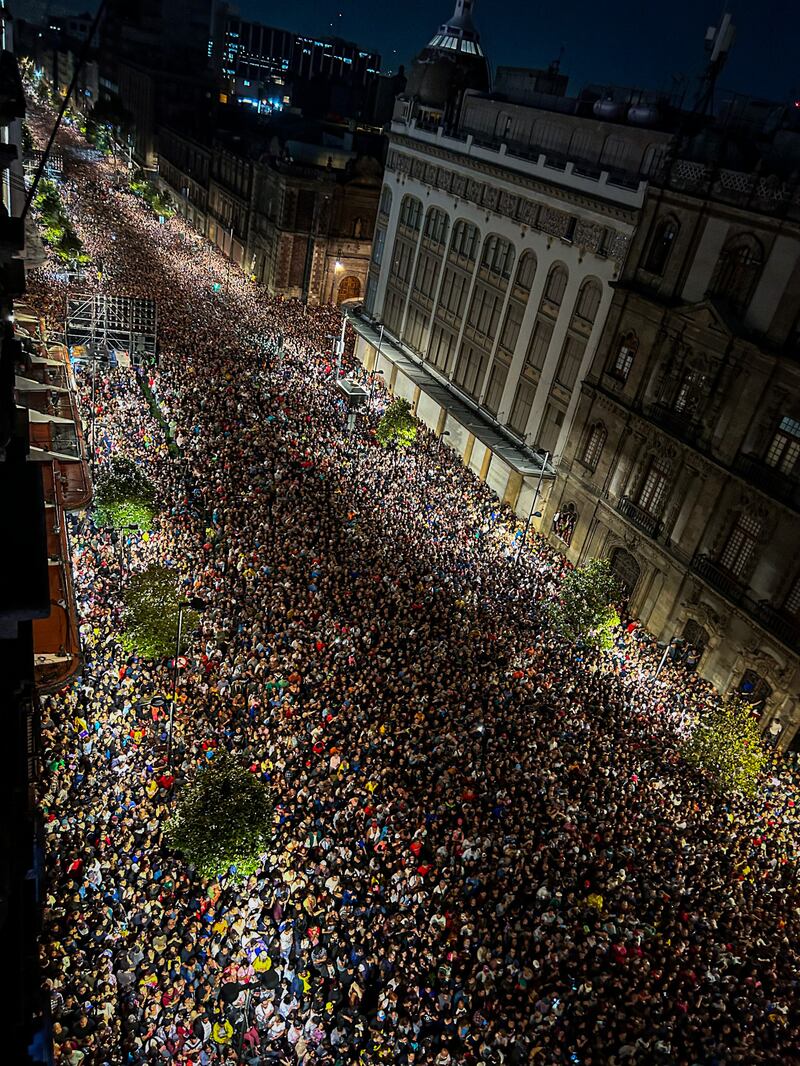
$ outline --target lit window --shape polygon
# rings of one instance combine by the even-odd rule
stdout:
[[[748,513],[741,513],[738,518],[731,532],[720,556],[719,563],[721,567],[737,578],[745,578],[749,573],[756,555],[757,547],[762,531],[760,522]]]
[[[800,456],[800,421],[787,416],[783,418],[766,454],[765,460],[768,465],[787,474],[792,473]]]
[[[631,370],[638,347],[638,336],[632,331],[622,337],[613,365],[610,371],[611,375],[621,381],[625,382]]]
[[[649,514],[656,517],[660,516],[666,501],[671,480],[671,468],[667,461],[661,457],[652,460],[639,492],[637,502],[641,508]]]

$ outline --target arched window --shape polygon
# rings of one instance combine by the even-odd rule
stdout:
[[[559,263],[552,267],[546,283],[544,298],[552,304],[556,306],[560,306],[562,302],[566,288],[568,279],[568,273],[566,268]]]
[[[537,262],[535,254],[530,251],[526,251],[520,258],[516,276],[516,286],[528,292],[531,290],[537,267]]]
[[[666,159],[667,151],[667,146],[662,144],[650,144],[645,150],[641,169],[643,174],[650,176],[657,174]]]
[[[639,564],[633,555],[625,549],[617,547],[612,554],[610,562],[613,573],[628,596],[632,596],[640,577],[641,571]]]
[[[755,671],[747,669],[741,679],[737,691],[742,698],[753,705],[753,709],[760,715],[772,694],[772,688],[765,679]]]
[[[599,282],[589,279],[583,283],[579,293],[575,311],[576,315],[585,322],[593,324],[600,304],[602,292]]]
[[[426,216],[424,234],[426,238],[436,245],[443,245],[446,241],[448,226],[448,217],[446,213],[438,208],[432,206],[429,210]]]
[[[475,261],[479,236],[479,231],[475,225],[460,218],[454,225],[450,248],[450,252],[456,256],[463,257],[471,261]]]
[[[604,447],[607,437],[607,432],[605,427],[602,422],[597,422],[590,429],[585,442],[582,458],[582,464],[592,471],[596,469]]]
[[[736,579],[742,581],[749,577],[756,559],[758,546],[762,533],[762,527],[759,520],[747,512],[742,512],[737,519],[720,554],[719,565]]]
[[[622,138],[610,136],[607,139],[603,147],[601,159],[601,165],[619,169],[624,169],[626,164],[627,148],[627,144]]]
[[[679,224],[674,218],[668,217],[659,221],[653,234],[645,263],[645,270],[659,276],[663,275],[670,253],[679,232]]]
[[[495,137],[501,141],[506,139],[510,133],[512,125],[512,117],[509,113],[501,111],[498,114],[495,124]]]
[[[507,240],[492,233],[486,238],[481,263],[489,272],[500,277],[509,278],[512,270],[515,254],[513,245]]]
[[[392,200],[392,191],[388,185],[384,185],[382,189],[379,210],[381,214],[388,216],[391,210]]]
[[[579,162],[592,164],[596,162],[597,154],[594,144],[594,140],[592,136],[588,131],[582,130],[578,130],[572,136],[569,147],[569,158]]]
[[[750,234],[743,234],[729,241],[723,249],[718,260],[710,286],[709,292],[725,303],[739,315],[745,312],[759,279],[764,261],[763,249],[759,241]]]
[[[610,375],[620,381],[625,382],[629,376],[639,345],[638,336],[633,330],[621,336],[614,360],[609,370]]]
[[[552,529],[553,534],[566,545],[570,546],[578,518],[578,513],[573,503],[567,503],[560,511],[555,514],[553,518]]]
[[[415,197],[406,194],[401,202],[400,217],[400,225],[414,230],[418,230],[421,224],[422,210],[422,202]]]
[[[700,652],[704,651],[708,645],[709,635],[705,628],[693,619],[689,619],[684,628],[683,635],[687,642]]]

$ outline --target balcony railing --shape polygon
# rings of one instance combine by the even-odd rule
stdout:
[[[651,514],[628,497],[623,495],[617,505],[617,511],[627,519],[635,526],[653,539],[657,539],[663,528],[661,520]]]
[[[800,649],[800,621],[780,611],[764,600],[756,601],[748,597],[746,603],[749,611],[760,624],[787,646],[796,650]]]
[[[745,599],[746,590],[744,584],[707,555],[698,553],[693,557],[690,568],[732,603],[739,604]]]
[[[649,406],[647,413],[651,419],[674,436],[679,439],[689,443],[694,443],[699,437],[701,427],[697,420],[684,413],[678,412],[668,405],[656,403]]]
[[[735,471],[748,480],[752,481],[758,488],[796,509],[800,509],[800,479],[792,475],[783,472],[769,465],[757,456],[746,454],[739,454],[733,463]]]

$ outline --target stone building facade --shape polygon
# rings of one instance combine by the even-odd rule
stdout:
[[[376,160],[363,157],[349,161],[342,170],[324,166],[309,166],[278,159],[262,162],[259,167],[249,255],[250,268],[257,281],[271,292],[303,299],[312,304],[337,303],[364,297],[371,246],[381,186],[381,168]]]
[[[415,409],[436,430],[441,419],[443,390],[460,404],[492,453],[479,470],[506,501],[526,515],[542,455],[559,456],[566,447],[580,393],[579,384],[591,365],[643,204],[649,172],[659,164],[670,136],[666,131],[610,122],[563,94],[567,79],[533,71],[551,92],[520,93],[509,103],[509,93],[463,92],[454,127],[441,126],[446,109],[407,95],[397,101],[374,242],[364,313],[357,353],[367,367],[380,366],[398,389],[412,392],[401,364],[416,366],[415,385],[428,398]],[[475,431],[447,422],[452,444],[464,455],[473,454]],[[380,358],[374,342],[376,327],[381,332]]]
[[[629,593],[632,613],[664,640],[683,635],[703,654],[698,669],[721,690],[741,690],[755,703],[764,726],[780,718],[782,747],[800,747],[800,355],[800,201],[796,189],[778,179],[731,169],[714,170],[702,162],[678,157],[652,185],[625,269],[615,287],[603,333],[580,393],[573,430],[565,447],[544,520],[550,538],[575,562],[607,556]]]

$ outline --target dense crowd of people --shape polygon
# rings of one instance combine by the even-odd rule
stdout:
[[[568,646],[547,626],[540,604],[556,594],[566,563],[534,535],[516,563],[521,526],[454,454],[423,430],[407,454],[376,447],[364,423],[348,436],[333,384],[329,335],[339,332],[337,312],[271,298],[234,270],[222,292],[229,266],[176,219],[164,226],[112,178],[112,166],[73,155],[79,137],[68,129],[59,136],[67,167],[64,195],[85,247],[105,268],[79,288],[158,299],[160,364],[145,372],[182,453],[174,459],[134,373],[109,369],[94,386],[99,461],[121,454],[137,461],[159,488],[161,507],[151,534],[129,534],[128,552],[85,519],[75,537],[75,581],[85,653],[82,677],[43,708],[48,886],[43,962],[51,997],[57,1061],[69,1064],[436,1064],[767,1064],[800,1062],[800,1019],[797,1012],[800,912],[797,872],[798,785],[776,757],[756,803],[721,798],[681,760],[675,736],[715,695],[698,676],[668,662],[655,685],[651,679],[659,652],[634,625],[621,627],[611,655]],[[241,883],[228,876],[204,883],[161,841],[164,820],[181,784],[224,747],[270,785],[276,806],[275,838],[258,874]],[[170,665],[127,654],[120,643],[121,593],[128,571],[154,562],[173,566],[182,591],[207,603],[180,677],[173,780],[164,768]],[[46,266],[30,280],[31,299],[54,325],[63,317],[65,287]],[[77,368],[83,409],[92,404],[87,374]]]

